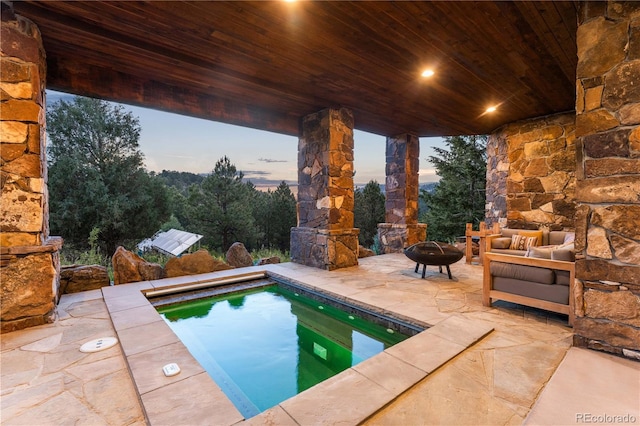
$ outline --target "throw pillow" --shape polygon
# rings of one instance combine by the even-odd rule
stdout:
[[[537,239],[536,244],[535,242],[534,246],[541,246],[543,242],[543,231],[539,230],[533,230],[531,231],[523,230],[518,232],[518,234],[523,236],[530,237],[536,237]]]
[[[527,252],[526,256],[528,257],[546,259],[551,259],[554,251],[555,251],[555,247],[530,247]]]
[[[497,249],[509,249],[512,239],[511,237],[498,237],[493,239],[492,240],[492,245],[491,243],[492,248]]]
[[[551,253],[551,259],[554,260],[573,262],[575,261],[575,256],[574,247],[571,243],[567,245],[563,245],[562,248],[555,250]]]
[[[529,247],[536,246],[537,237],[529,237],[518,234],[512,236],[512,240],[509,249],[514,250],[527,250]]]
[[[575,233],[573,232],[567,232],[565,235],[564,239],[563,244],[571,243],[574,242],[575,238]]]

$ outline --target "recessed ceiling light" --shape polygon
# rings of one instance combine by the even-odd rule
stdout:
[[[421,74],[421,76],[426,78],[431,77],[436,73],[431,69],[425,69]]]
[[[496,111],[497,110],[497,106],[492,106],[488,107],[485,111],[485,113],[492,113]]]

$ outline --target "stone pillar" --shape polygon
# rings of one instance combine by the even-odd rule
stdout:
[[[38,28],[31,22],[14,14],[10,6],[2,2],[2,13],[0,68],[0,150],[1,162],[0,168],[2,199],[0,206],[0,290],[1,303],[0,320],[2,333],[53,321],[59,286],[59,262],[58,251],[62,243],[61,238],[49,237],[46,176],[45,125],[45,86],[46,70],[45,53]]]
[[[581,2],[577,38],[578,63],[577,72],[576,130],[578,152],[576,198],[578,205],[576,216],[576,247],[579,257],[576,262],[575,323],[574,344],[640,359],[640,83],[640,2]]]
[[[354,228],[353,139],[353,116],[350,110],[344,109],[326,109],[303,118],[298,150],[298,227],[292,228],[291,235],[291,258],[293,262],[328,270],[358,265],[358,236],[359,230]]]
[[[418,242],[426,240],[426,230],[427,224],[418,224],[419,170],[419,140],[417,136],[410,134],[404,134],[394,137],[387,137],[386,142],[386,186],[385,217],[386,223],[378,224],[378,235],[383,253],[402,252],[404,248]]]

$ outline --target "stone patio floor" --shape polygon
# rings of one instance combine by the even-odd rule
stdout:
[[[357,420],[345,413],[367,397],[366,388],[354,396],[334,399],[331,418],[297,417],[286,409],[305,411],[304,398],[295,397],[280,405],[278,411],[270,410],[246,423],[303,424],[437,425],[575,424],[594,423],[592,416],[627,416],[631,424],[640,424],[640,363],[584,349],[571,348],[572,332],[563,316],[500,302],[489,308],[481,305],[482,267],[461,262],[451,265],[454,281],[430,267],[424,281],[414,271],[414,264],[401,253],[360,259],[360,266],[329,272],[290,263],[239,269],[232,273],[267,270],[372,306],[439,327],[432,330],[448,330],[442,324],[472,324],[480,329],[494,330],[435,370],[423,371],[418,382],[375,412]],[[143,315],[127,321],[114,305],[129,299],[103,297],[103,290],[64,295],[58,307],[59,319],[54,323],[0,336],[1,360],[0,424],[5,425],[146,425],[145,409],[137,392],[150,382],[141,383],[130,357],[127,363],[121,329],[130,320],[129,328],[144,333],[144,324],[150,322]],[[121,336],[121,345],[97,353],[81,353],[78,348],[86,341],[105,336]],[[213,421],[190,416],[189,407],[172,406],[173,424],[217,424]],[[331,391],[333,383],[349,381],[359,370],[349,372],[325,386]],[[105,295],[126,290],[125,286],[103,288]],[[391,367],[386,378],[376,378],[382,383],[399,373]],[[130,289],[142,288],[150,283],[126,285]],[[204,393],[199,389],[192,394],[195,401]],[[452,341],[459,337],[442,335]],[[173,383],[179,387],[180,374]],[[151,424],[169,424],[159,420]],[[158,338],[149,334],[149,341]]]

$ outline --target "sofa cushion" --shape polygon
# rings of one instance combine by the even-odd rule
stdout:
[[[508,249],[510,246],[512,241],[511,237],[499,237],[492,239],[491,246],[493,250],[493,248],[498,249]]]
[[[509,249],[514,250],[525,250],[532,246],[536,246],[537,244],[538,237],[534,237],[517,234],[511,237],[512,239]]]
[[[569,287],[564,285],[549,285],[541,284],[536,282],[516,280],[511,278],[495,277],[493,283],[493,288],[496,290],[547,301],[568,305],[569,303]]]
[[[545,284],[554,284],[555,280],[555,275],[552,269],[522,265],[512,264],[492,261],[490,264],[490,273],[495,277],[501,277],[534,282]]]
[[[521,250],[501,249],[491,249],[492,253],[501,254],[513,255],[520,256],[525,256],[527,252],[526,250]]]
[[[569,286],[570,282],[570,273],[569,271],[559,270],[555,270],[556,278],[555,282],[557,283],[555,284]]]
[[[560,245],[564,243],[565,238],[567,234],[567,232],[563,231],[550,231],[549,234],[548,240],[549,240],[548,244],[551,245]]]

